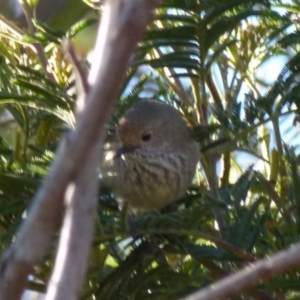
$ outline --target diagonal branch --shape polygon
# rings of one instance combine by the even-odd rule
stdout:
[[[289,248],[279,252],[271,257],[263,259],[247,266],[234,274],[216,282],[207,287],[196,292],[182,299],[183,300],[217,300],[221,299],[223,300],[240,292],[256,284],[264,282],[289,269],[300,265],[300,243],[297,243]]]
[[[64,203],[66,191],[71,182],[81,185],[84,181],[80,179],[82,167],[85,171],[90,162],[88,157],[94,157],[103,134],[103,128],[113,108],[119,94],[121,84],[124,79],[130,58],[138,42],[142,38],[148,23],[153,17],[152,10],[159,6],[160,0],[108,0],[105,9],[96,45],[95,53],[98,60],[93,61],[90,79],[91,87],[87,96],[86,105],[79,115],[76,129],[66,137],[58,150],[56,159],[53,164],[48,177],[34,198],[32,207],[27,218],[20,228],[15,242],[5,253],[0,268],[0,300],[16,300],[21,298],[28,276],[32,270],[44,257],[48,250],[54,234],[61,221],[61,214],[64,210]],[[93,209],[82,217],[79,222],[90,222],[86,219],[93,217]],[[84,199],[86,208],[92,207],[95,200],[92,196],[91,199]],[[72,217],[67,213],[66,218],[79,217],[75,212]],[[90,235],[87,240],[81,239],[81,243],[89,243]],[[84,274],[86,267],[86,261],[84,261],[85,266],[81,266]],[[75,193],[71,202],[75,203]],[[93,179],[95,186],[97,178]],[[81,278],[77,284],[81,285]],[[77,189],[83,189],[80,185]]]
[[[62,226],[58,252],[53,273],[49,282],[46,300],[52,300],[77,299],[86,273],[88,259],[93,236],[93,218],[97,202],[98,185],[96,180],[97,176],[97,169],[95,168],[99,160],[99,153],[101,153],[101,142],[98,142],[98,147],[94,147],[94,151],[89,155],[76,179],[69,185],[65,196],[66,210]]]

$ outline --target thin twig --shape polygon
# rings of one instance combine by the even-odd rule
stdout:
[[[169,67],[164,67],[169,71],[171,79],[167,78],[166,79],[173,89],[178,96],[182,103],[186,104],[187,105],[191,105],[193,101],[191,100],[194,100],[190,98],[185,90],[183,85],[181,81],[178,77],[176,72],[173,68]],[[159,57],[163,58],[163,53],[158,47],[155,51]]]
[[[77,55],[70,39],[65,38],[62,42],[62,47],[68,56],[69,59],[73,67],[75,75],[76,81],[76,88],[78,92],[77,103],[77,112],[83,111],[82,110],[85,104],[86,96],[88,92],[89,88],[89,85],[87,79],[87,75],[79,61]]]
[[[47,73],[48,78],[54,81],[55,81],[53,74],[49,72],[47,67],[48,63],[48,61],[43,49],[42,45],[38,42],[34,42],[36,43],[32,43],[33,49],[35,51],[38,58],[45,73],[46,75]],[[32,10],[26,0],[19,0],[20,4],[22,7],[27,23],[29,31],[32,35],[36,33],[36,28],[33,22],[34,17],[32,13]]]

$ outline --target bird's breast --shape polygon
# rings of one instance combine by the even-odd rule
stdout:
[[[122,166],[123,170],[120,173],[122,177],[117,181],[121,183],[116,190],[116,195],[123,200],[128,202],[132,207],[137,208],[146,209],[161,208],[175,201],[184,193],[191,181],[194,174],[194,170],[188,170],[187,157],[181,154],[171,153],[158,153],[149,153],[142,151],[135,151],[135,152],[122,156]]]

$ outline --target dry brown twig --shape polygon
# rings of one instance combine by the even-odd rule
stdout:
[[[298,266],[300,263],[300,243],[293,245],[287,249],[279,252],[272,256],[258,261],[247,266],[234,274],[227,277],[212,284],[206,288],[197,291],[189,296],[182,298],[182,300],[223,300],[240,292],[256,284],[264,282],[272,278],[277,275],[282,273],[288,269]]]
[[[47,65],[48,65],[47,59],[41,44],[38,42],[34,42],[36,43],[33,43],[31,48],[33,49],[36,54],[45,73],[50,79],[54,81],[55,79],[52,73],[48,71]],[[32,9],[27,1],[22,0],[18,0],[23,10],[27,23],[30,34],[35,34],[36,32],[36,28],[33,22],[34,17]]]
[[[153,11],[159,4],[161,0],[108,0],[105,6],[95,50],[98,60],[93,61],[90,79],[90,89],[87,95],[85,107],[79,115],[76,129],[68,135],[60,146],[48,177],[33,200],[33,205],[19,231],[15,242],[6,252],[2,260],[0,271],[0,300],[19,300],[25,288],[28,276],[36,265],[41,262],[48,250],[54,234],[60,224],[63,212],[66,208],[57,260],[47,299],[76,299],[86,271],[87,263],[93,228],[93,215],[96,203],[97,178],[96,174],[103,131],[104,126],[113,108],[119,93],[119,89],[125,76],[129,60],[138,42],[142,38],[148,23],[153,17]]]

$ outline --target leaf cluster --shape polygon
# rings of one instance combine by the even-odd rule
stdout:
[[[107,141],[114,138],[118,121],[129,106],[143,98],[152,98],[169,103],[178,109],[193,129],[194,136],[201,146],[200,164],[193,184],[184,197],[178,201],[176,210],[168,209],[138,215],[128,223],[124,212],[120,211],[111,191],[102,189],[99,195],[99,208],[95,217],[96,231],[86,283],[82,291],[81,299],[177,299],[235,272],[250,263],[273,254],[297,241],[300,229],[299,157],[298,148],[285,136],[291,132],[298,138],[297,124],[299,119],[299,71],[300,57],[297,51],[300,41],[294,13],[298,8],[296,0],[285,6],[284,1],[258,0],[245,1],[241,0],[165,0],[134,55],[120,94],[120,99],[107,126]],[[1,252],[13,241],[16,229],[25,217],[30,200],[46,176],[57,146],[64,132],[72,130],[76,122],[76,93],[73,70],[60,46],[61,39],[74,37],[96,22],[94,16],[81,20],[67,31],[53,29],[33,18],[34,31],[23,31],[4,19],[0,29],[0,245]],[[299,268],[237,295],[235,299],[296,299],[300,293],[297,283]],[[44,292],[53,266],[53,253],[36,269],[28,282],[28,289]],[[259,77],[257,71],[270,57],[284,55],[287,61],[275,81],[271,83]],[[286,9],[287,14],[278,14],[278,7]],[[283,129],[283,124],[288,124],[287,133]]]

